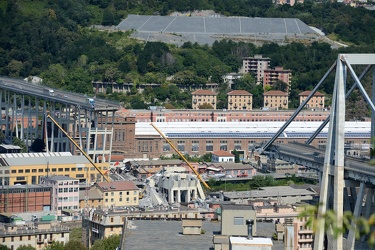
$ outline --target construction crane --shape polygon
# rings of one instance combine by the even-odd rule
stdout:
[[[183,155],[173,144],[152,122],[151,124],[151,125],[165,140],[175,151],[188,165],[192,171],[193,171],[200,181],[207,189],[211,189],[207,183],[205,182],[201,176],[189,162]]]
[[[95,168],[103,177],[107,182],[110,182],[110,180],[106,174],[98,167],[87,153],[78,145],[75,141],[60,125],[50,114],[47,114],[47,118],[48,118],[62,131],[65,135],[76,147],[86,158]],[[86,181],[88,181],[87,179]]]

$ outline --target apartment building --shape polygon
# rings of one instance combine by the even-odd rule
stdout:
[[[139,189],[133,182],[129,181],[119,181],[117,182],[99,182],[95,183],[95,186],[102,196],[103,198],[103,202],[102,207],[123,206],[139,206]]]
[[[283,67],[276,67],[273,69],[265,69],[264,71],[263,84],[263,88],[265,88],[267,86],[273,86],[275,85],[277,81],[281,81],[285,83],[288,87],[289,88],[291,81],[292,75],[291,70],[287,69],[283,69]]]
[[[325,108],[325,95],[317,91],[311,98],[308,102],[305,107],[309,109],[316,109],[321,110]],[[305,91],[299,94],[299,101],[300,105],[304,102],[311,93],[313,91]]]
[[[13,213],[34,212],[51,211],[51,191],[52,187],[45,185],[41,185],[31,184],[29,185],[19,185],[5,186],[1,186],[0,193],[0,213]]]
[[[254,55],[254,57],[247,57],[243,58],[243,64],[241,69],[240,72],[247,73],[253,73],[256,77],[257,83],[260,83],[264,77],[264,70],[268,69],[270,65],[270,58],[264,57],[261,55]]]
[[[97,188],[94,188],[88,187],[84,189],[79,191],[79,207],[80,209],[87,208],[94,208],[101,207],[103,204],[103,197],[100,191],[97,190]],[[87,203],[86,201],[87,198]]]
[[[50,152],[46,153],[30,153],[8,154],[0,154],[0,184],[7,185],[24,184],[41,184],[41,177],[58,175],[71,177],[77,179],[81,182],[85,182],[87,180],[90,182],[101,181],[102,177],[100,173],[95,168],[83,155],[73,155],[69,152]],[[108,162],[103,162],[101,163],[96,163],[96,166],[103,171],[108,170],[110,163]]]
[[[227,94],[228,96],[228,110],[252,110],[252,94],[244,90],[233,90]]]
[[[30,245],[36,249],[41,250],[46,248],[54,242],[60,242],[64,244],[69,241],[69,234],[71,230],[67,227],[59,225],[51,225],[51,223],[35,223],[26,227],[24,226],[17,226],[12,224],[8,224],[4,226],[4,230],[0,230],[0,240],[1,244],[6,246],[12,250],[15,250],[19,247],[23,245]]]
[[[126,219],[142,219],[146,220],[159,219],[159,220],[191,218],[202,218],[201,209],[191,208],[184,210],[167,210],[147,211],[142,211],[127,207],[128,209],[119,210],[107,209],[94,209],[90,210],[88,216],[82,219],[82,226],[84,230],[82,241],[86,243],[86,247],[90,247],[94,244],[96,240],[105,238],[115,234],[122,234],[123,225]]]
[[[262,95],[264,96],[263,105],[264,107],[269,109],[272,110],[284,109],[288,109],[288,93],[277,90],[273,90],[266,92]]]
[[[198,90],[192,93],[192,109],[196,110],[201,108],[200,107],[203,105],[211,105],[215,111],[216,108],[217,102],[217,93],[214,92],[209,90]]]
[[[43,184],[51,186],[53,194],[51,203],[53,211],[57,211],[57,215],[61,215],[64,210],[70,213],[73,213],[79,209],[79,180],[66,176],[50,176],[40,179]]]

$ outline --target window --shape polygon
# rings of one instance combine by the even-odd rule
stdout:
[[[234,143],[234,149],[237,150],[241,150],[241,141],[239,140],[235,140]]]
[[[168,143],[164,143],[163,146],[163,152],[169,152],[170,150],[170,145]]]
[[[207,141],[206,142],[206,151],[213,151],[213,141],[211,140]]]
[[[115,222],[114,221],[114,218],[113,217],[110,219],[111,223]]]
[[[177,141],[177,147],[179,151],[185,151],[185,141]]]
[[[192,141],[192,151],[195,152],[199,151],[199,141]]]
[[[23,173],[23,169],[19,169],[21,170],[18,170],[18,173]]]
[[[43,169],[38,169],[38,172],[43,172]]]
[[[111,202],[114,202],[114,198],[111,198]]]
[[[233,224],[234,225],[244,225],[244,217],[234,217]]]
[[[227,151],[227,141],[225,140],[221,140],[220,143],[220,150]]]

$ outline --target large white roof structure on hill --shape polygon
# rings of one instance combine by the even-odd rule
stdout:
[[[295,18],[268,18],[230,17],[206,16],[159,16],[137,15],[130,15],[115,28],[119,30],[133,30],[132,36],[139,39],[147,41],[161,41],[167,43],[182,44],[187,41],[200,44],[211,44],[216,40],[226,39],[239,40],[243,41],[247,39],[254,42],[266,41],[273,42],[285,41],[285,37],[289,38],[310,40],[314,37],[319,37],[320,35],[300,20]]]

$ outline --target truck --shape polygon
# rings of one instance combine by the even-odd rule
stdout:
[[[93,108],[95,107],[95,100],[92,98],[86,98],[86,102],[90,104],[92,109]]]
[[[45,88],[44,91],[45,94],[49,94],[50,96],[54,96],[55,94],[54,90]]]

